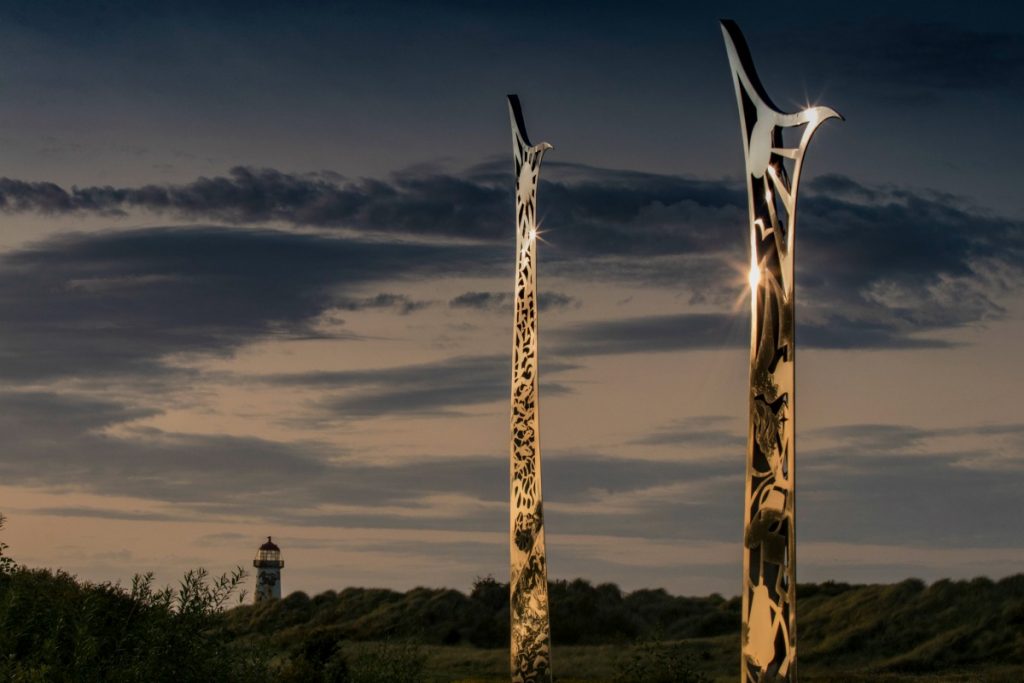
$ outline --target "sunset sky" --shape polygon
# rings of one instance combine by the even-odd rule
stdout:
[[[785,109],[828,104],[847,119],[823,124],[807,152],[797,230],[797,536],[800,581],[1002,576],[1024,570],[1024,361],[1024,130],[1024,9],[973,3],[724,3],[698,10],[681,3],[342,3],[228,2],[144,3],[0,2],[0,506],[13,559],[30,566],[62,567],[86,579],[116,581],[150,569],[165,583],[197,565],[218,573],[250,561],[267,534],[282,547],[284,592],[362,586],[468,588],[479,575],[507,580],[508,421],[515,227],[507,93],[519,93],[532,142],[550,141],[538,191],[542,448],[550,575],[688,594],[739,593],[749,327],[747,215],[740,128],[718,17],[739,22],[769,94]]]

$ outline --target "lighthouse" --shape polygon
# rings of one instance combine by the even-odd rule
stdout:
[[[281,599],[281,570],[285,564],[281,557],[280,548],[272,542],[271,536],[267,536],[267,542],[261,545],[252,565],[257,569],[257,578],[255,594],[255,602],[260,602],[267,599]]]

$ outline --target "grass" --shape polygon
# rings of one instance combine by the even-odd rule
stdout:
[[[967,670],[939,673],[885,673],[871,670],[842,668],[834,670],[820,663],[800,666],[800,680],[810,683],[1020,683],[1024,678],[1024,666],[985,666]],[[508,649],[481,649],[465,646],[426,646],[427,662],[424,683],[505,683],[508,679]],[[628,647],[610,645],[554,647],[552,661],[558,683],[614,683],[617,664],[627,655]],[[695,655],[698,669],[716,683],[735,683],[739,669],[738,643],[730,637],[678,641]]]

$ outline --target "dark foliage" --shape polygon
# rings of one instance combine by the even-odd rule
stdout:
[[[129,591],[117,585],[80,583],[67,572],[19,568],[0,574],[0,680],[70,682],[79,683],[122,682],[259,681],[255,673],[265,667],[255,654],[231,642],[218,631],[216,615],[244,577],[242,570],[211,580],[203,569],[187,573],[177,589],[152,590],[152,575],[137,577]]]
[[[683,643],[665,643],[655,640],[640,642],[628,650],[628,655],[619,660],[614,683],[710,683],[710,679],[700,671],[696,658]]]
[[[1024,575],[1016,575],[994,582],[984,577],[968,581],[940,580],[928,586],[914,578],[897,584],[850,587],[840,584],[824,584],[816,587],[802,586],[798,588],[801,659],[806,662],[828,662],[836,666],[854,665],[870,657],[874,666],[882,670],[898,672],[925,672],[996,663],[1020,663],[1024,657]]]
[[[984,664],[1014,664],[1024,659],[1024,574],[1000,580],[940,581],[928,586],[916,578],[892,585],[802,584],[798,586],[801,662],[900,672],[941,671]],[[321,632],[346,641],[378,641],[389,638],[429,645],[461,644],[494,648],[508,645],[508,586],[489,577],[478,580],[468,596],[453,590],[417,588],[404,594],[389,590],[348,588],[339,593],[331,591],[311,598],[299,593],[280,601],[238,607],[224,614],[225,629],[238,638],[260,636],[275,650],[296,651],[309,638]],[[630,650],[639,655],[635,665],[641,667],[678,655],[668,646],[650,644],[739,634],[740,598],[674,596],[659,588],[625,593],[613,584],[594,585],[583,579],[550,583],[552,639],[557,645],[643,644]]]
[[[203,569],[187,573],[177,588],[153,589],[152,575],[137,576],[130,587],[80,582],[66,572],[21,568],[5,554],[6,546],[0,543],[0,681],[75,683],[191,682],[212,681],[343,683],[411,682],[424,680],[427,646],[506,647],[509,633],[508,586],[489,577],[478,579],[468,596],[454,590],[417,588],[402,594],[391,590],[350,588],[313,596],[297,591],[282,599],[224,609],[245,576],[241,569],[212,579]],[[1024,574],[999,580],[939,581],[929,586],[914,578],[894,585],[803,584],[798,586],[801,663],[838,670],[882,673],[931,673],[1024,662]],[[712,650],[731,651],[738,634],[740,599],[675,597],[660,589],[623,593],[617,586],[578,579],[551,583],[553,641],[558,645],[614,645],[618,681],[703,681]]]

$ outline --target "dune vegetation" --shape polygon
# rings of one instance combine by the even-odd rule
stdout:
[[[479,579],[468,594],[451,589],[419,588],[404,592],[372,588],[348,588],[312,596],[299,592],[257,604],[242,604],[243,569],[212,577],[202,569],[189,572],[173,587],[155,588],[151,575],[140,575],[128,586],[82,582],[65,572],[21,567],[11,560],[0,543],[0,680],[23,682],[298,681],[344,683],[507,680],[508,588],[492,578]],[[928,585],[915,578],[891,585],[801,584],[798,588],[801,679],[809,681],[1024,681],[1024,574],[999,580],[939,581]],[[663,682],[691,683],[734,680],[739,666],[739,598],[674,596],[659,588],[626,592],[613,585],[576,580],[551,582],[553,661],[558,681]]]

